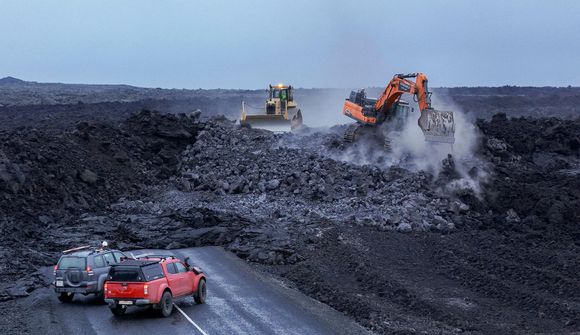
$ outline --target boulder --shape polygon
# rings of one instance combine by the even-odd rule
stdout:
[[[274,190],[278,188],[280,184],[280,180],[276,179],[272,179],[274,180],[270,180],[266,185],[266,189],[269,190]]]
[[[94,184],[96,183],[98,179],[98,175],[94,172],[88,169],[85,169],[79,176],[82,181],[88,184]]]

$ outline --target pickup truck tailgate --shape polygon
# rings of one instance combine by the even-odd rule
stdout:
[[[106,287],[105,298],[136,299],[145,297],[145,291],[144,291],[146,283],[140,282],[111,282],[106,282]]]

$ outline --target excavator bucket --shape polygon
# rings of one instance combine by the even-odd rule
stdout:
[[[425,136],[425,140],[430,142],[451,143],[451,144],[455,142],[454,134],[455,132],[455,124],[453,112],[447,111],[441,111],[433,109],[427,109],[422,112],[418,122],[419,127],[421,128]]]

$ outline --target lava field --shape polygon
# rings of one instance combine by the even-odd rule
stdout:
[[[440,155],[434,168],[422,169],[411,156],[376,151],[370,154],[355,147],[346,148],[341,142],[344,126],[304,129],[295,133],[277,133],[238,126],[225,111],[221,117],[213,99],[181,100],[172,105],[170,101],[102,102],[55,105],[17,105],[0,108],[0,228],[2,235],[0,305],[19,314],[19,300],[49,285],[37,268],[54,265],[62,249],[104,239],[123,249],[154,248],[168,249],[219,244],[264,271],[356,320],[363,326],[380,334],[442,333],[572,333],[580,330],[580,119],[573,119],[567,106],[564,118],[546,117],[535,118],[499,113],[484,119],[469,111],[467,121],[475,135],[471,149],[461,155]],[[23,331],[8,320],[0,321],[0,328]],[[478,96],[476,108],[487,109]]]

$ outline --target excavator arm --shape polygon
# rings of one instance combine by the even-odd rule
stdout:
[[[375,110],[379,111],[388,112],[392,108],[395,103],[403,94],[407,93],[415,96],[422,113],[426,109],[431,108],[430,92],[428,91],[427,78],[423,73],[412,73],[407,75],[399,74],[395,75],[389,83],[375,104]],[[416,78],[415,82],[408,79],[410,78]]]

